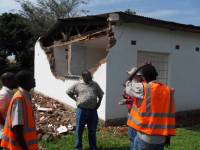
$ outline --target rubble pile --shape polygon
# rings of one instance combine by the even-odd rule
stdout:
[[[72,109],[68,108],[62,104],[50,98],[39,95],[34,93],[32,98],[33,100],[35,115],[36,119],[37,129],[39,137],[39,139],[46,140],[50,140],[54,138],[55,137],[59,137],[63,135],[63,134],[72,133],[75,128],[75,113]]]
[[[125,125],[121,126],[112,126],[104,127],[100,128],[101,133],[107,132],[109,132],[107,133],[112,132],[114,136],[118,137],[119,136],[127,135],[128,129],[129,128]]]

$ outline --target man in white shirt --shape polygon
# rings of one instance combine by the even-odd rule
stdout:
[[[124,90],[123,95],[123,97],[124,99],[120,101],[119,102],[120,105],[126,105],[128,109],[128,118],[133,104],[134,103],[137,101],[135,97],[139,97],[139,99],[142,99],[143,97],[143,84],[142,86],[143,78],[141,72],[138,72],[133,78],[125,82],[125,88],[128,93],[127,94]],[[134,140],[137,134],[136,130],[128,126],[128,134],[130,141],[130,150],[133,150],[134,146]],[[133,75],[132,74],[138,69],[135,67],[134,67],[129,71],[127,71],[129,77]],[[130,96],[132,95],[132,92],[134,92],[134,96]],[[132,89],[133,87],[133,91]]]
[[[9,106],[10,100],[11,100],[13,95],[13,91],[12,90],[16,88],[17,88],[17,84],[15,79],[15,75],[14,74],[10,72],[5,72],[7,73],[3,73],[1,76],[2,87],[0,91],[0,139],[2,138],[3,128],[4,128],[4,124],[6,117],[7,111]]]

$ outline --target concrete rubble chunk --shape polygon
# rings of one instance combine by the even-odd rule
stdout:
[[[39,111],[49,112],[47,111],[52,111],[52,108],[39,107],[36,109]]]
[[[60,134],[67,133],[68,131],[67,127],[65,126],[60,125],[60,127],[55,130],[59,133],[57,134]]]
[[[74,128],[70,123],[67,127],[69,131],[73,131],[74,129]]]
[[[34,93],[33,96],[33,104],[36,120],[36,125],[39,139],[42,140],[48,141],[51,140],[56,137],[61,137],[66,134],[73,132],[74,132],[75,126],[75,111],[68,107],[63,105],[63,104],[56,101],[48,97],[45,97],[41,95]]]

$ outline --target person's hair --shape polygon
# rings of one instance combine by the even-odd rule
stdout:
[[[90,71],[89,70],[86,70],[82,71],[82,77],[85,76],[89,75],[92,76]]]
[[[19,86],[23,86],[26,85],[29,80],[33,78],[33,76],[31,72],[26,70],[21,70],[23,71],[19,71],[16,75],[16,79]]]
[[[157,72],[155,67],[153,65],[149,64],[149,65],[144,66],[141,70],[143,76],[147,82],[149,82],[155,80],[156,80],[157,76],[158,76],[158,72]]]
[[[6,72],[2,74],[0,78],[1,81],[4,86],[5,82],[10,80],[14,78],[16,76],[11,72]]]

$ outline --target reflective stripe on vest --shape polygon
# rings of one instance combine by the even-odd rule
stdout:
[[[132,117],[131,118],[131,115],[129,119],[137,125],[143,128],[158,129],[173,129],[176,127],[174,125],[170,125],[166,126],[157,124],[142,124],[140,123]]]
[[[32,106],[30,102],[25,95],[24,95],[19,91],[17,91],[13,97],[13,98],[11,101],[11,103],[8,110],[8,114],[5,122],[4,131],[2,139],[1,146],[7,149],[14,150],[21,150],[20,146],[16,140],[16,136],[14,134],[12,126],[12,107],[14,103],[16,100],[20,100],[22,103],[24,123],[23,128],[23,132],[25,141],[29,149],[34,150],[38,150],[38,141],[37,136],[34,119],[33,113]]]
[[[169,103],[168,101],[169,108],[168,112],[159,112],[161,113],[155,112],[151,112],[151,84],[146,84],[146,88],[144,90],[146,91],[146,95],[145,98],[147,98],[143,100],[143,109],[142,109],[143,111],[145,106],[146,110],[144,112],[140,112],[140,111],[135,104],[134,106],[133,104],[131,112],[128,119],[128,125],[135,129],[150,135],[174,135],[175,133],[175,114],[173,106],[174,107],[173,102],[174,104],[173,97],[173,93],[170,89]],[[151,118],[151,122],[147,120]],[[154,84],[156,83],[151,83]]]

